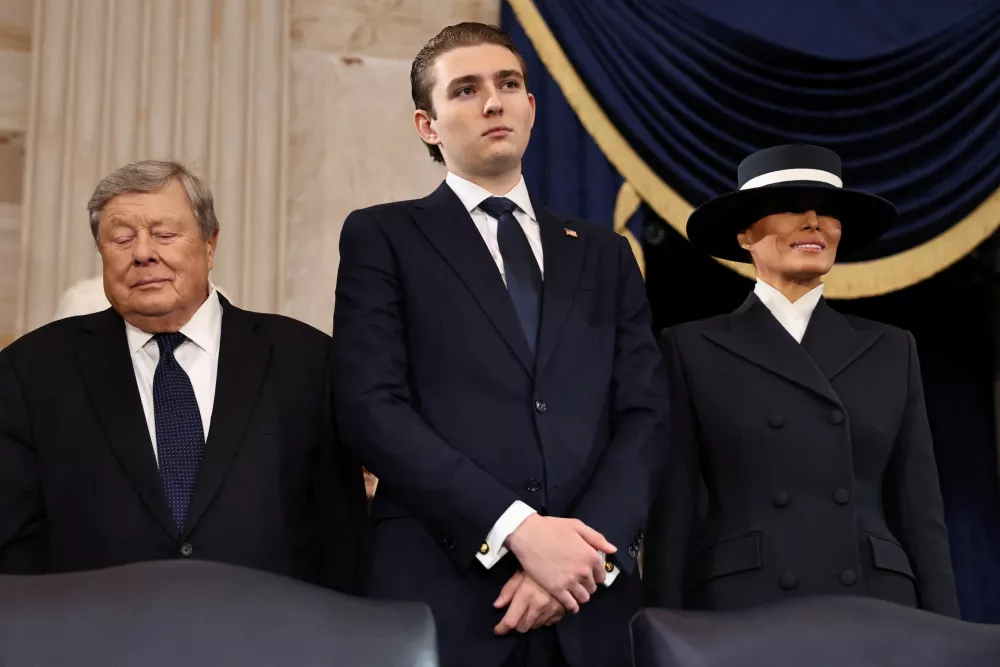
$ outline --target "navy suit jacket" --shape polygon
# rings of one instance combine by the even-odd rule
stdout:
[[[463,204],[445,183],[425,199],[387,204],[352,212],[343,228],[334,322],[333,367],[335,411],[341,436],[380,480],[372,509],[375,549],[371,583],[374,596],[427,602],[435,613],[444,665],[500,664],[513,646],[514,637],[496,638],[491,630],[504,614],[491,605],[519,564],[510,553],[488,572],[474,557],[493,525],[513,502],[520,499],[545,515],[577,518],[601,532],[620,549],[613,560],[623,571],[611,587],[600,590],[578,615],[557,625],[564,653],[572,665],[629,665],[628,621],[640,603],[636,557],[663,454],[662,426],[667,408],[665,370],[653,336],[644,283],[627,242],[611,230],[537,209],[544,256],[543,308],[536,357],[532,357],[499,270]]]

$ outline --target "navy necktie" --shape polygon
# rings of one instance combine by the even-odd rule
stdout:
[[[183,532],[189,506],[194,489],[205,445],[201,416],[190,378],[174,357],[174,350],[187,339],[182,333],[160,333],[154,336],[160,351],[160,358],[155,371],[153,383],[154,415],[159,469],[168,505],[179,533]]]
[[[541,306],[542,282],[541,272],[524,231],[512,212],[518,207],[509,199],[501,197],[491,197],[480,203],[479,208],[498,220],[497,239],[503,262],[507,288],[530,349],[531,353],[535,355]]]

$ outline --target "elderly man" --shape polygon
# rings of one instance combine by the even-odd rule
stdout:
[[[211,194],[201,181],[178,163],[147,161],[124,166],[100,182],[88,205],[91,229],[102,259],[104,288],[112,307],[102,312],[57,321],[28,334],[0,352],[0,573],[35,573],[83,570],[154,559],[203,558],[271,571],[349,592],[355,591],[362,568],[366,500],[360,466],[343,454],[334,442],[326,378],[330,337],[290,318],[238,310],[219,294],[209,280],[220,232]]]

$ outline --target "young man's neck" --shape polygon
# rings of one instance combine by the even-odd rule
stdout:
[[[821,276],[805,278],[792,278],[783,276],[779,274],[762,274],[758,273],[758,278],[780,292],[790,303],[796,303],[800,298],[814,289],[822,283]]]
[[[458,169],[449,167],[450,171],[456,175],[485,189],[495,196],[503,196],[512,190],[519,182],[521,178],[520,163],[517,168],[504,173],[487,175],[477,174],[471,174]]]

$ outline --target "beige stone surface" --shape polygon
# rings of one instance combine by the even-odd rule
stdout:
[[[339,236],[343,221],[352,210],[381,202],[425,196],[439,184],[446,172],[431,161],[412,124],[412,106],[408,90],[409,60],[344,57],[312,51],[292,51],[292,77],[288,188],[289,193],[283,313],[309,323],[327,332],[331,330],[336,275],[339,264]]]
[[[27,127],[27,122],[30,94],[31,59],[30,53],[17,51],[0,50],[0,131],[25,131]]]
[[[0,201],[0,349],[14,338],[15,328],[17,285],[20,251],[20,217],[21,209],[19,205]]]
[[[34,0],[0,0],[0,50],[9,50],[26,52],[30,51],[31,39],[31,30],[33,18]]]
[[[410,61],[426,41],[445,26],[463,21],[477,21],[495,24],[499,22],[499,0],[291,0],[291,40],[293,46],[324,51],[331,53],[402,58]]]
[[[23,177],[25,156],[24,149],[24,134],[0,131],[0,202],[20,204],[22,199]]]

